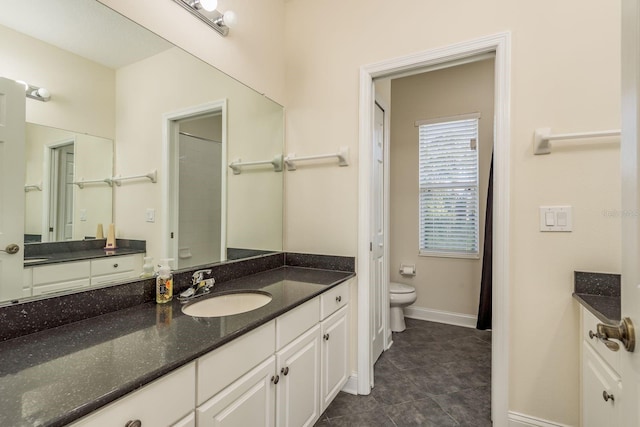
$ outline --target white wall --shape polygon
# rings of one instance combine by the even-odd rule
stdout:
[[[392,281],[411,284],[416,287],[417,299],[413,307],[457,313],[475,317],[478,311],[481,277],[487,192],[493,142],[494,61],[490,59],[477,62],[397,79],[391,80],[390,179],[390,269]],[[418,255],[419,217],[419,205],[418,128],[413,124],[420,120],[455,116],[470,113],[480,113],[478,134],[479,198],[479,259],[468,259]],[[416,264],[416,273],[415,277],[399,275],[400,263]]]
[[[359,66],[508,30],[512,32],[511,165],[510,319],[510,410],[570,425],[578,425],[579,361],[577,306],[571,297],[573,270],[619,271],[619,219],[602,216],[603,208],[619,208],[618,148],[607,145],[559,149],[548,157],[532,156],[532,134],[537,127],[550,126],[557,132],[586,131],[620,127],[620,102],[619,3],[588,0],[521,2],[502,0],[449,2],[409,0],[390,8],[382,1],[293,0],[285,3],[286,18],[287,150],[299,153],[323,152],[347,144],[355,155],[358,145],[358,93]],[[354,154],[350,168],[319,168],[287,176],[285,249],[292,251],[357,255],[357,190],[358,160]],[[538,232],[538,206],[545,204],[570,204],[574,206],[574,233],[548,234]]]

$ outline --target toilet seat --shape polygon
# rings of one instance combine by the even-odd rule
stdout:
[[[405,294],[415,292],[415,288],[413,286],[401,283],[394,282],[390,282],[389,285],[389,292],[395,294]]]

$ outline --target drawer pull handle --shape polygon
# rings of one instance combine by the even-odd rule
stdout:
[[[327,341],[328,341],[330,336],[327,332],[327,334],[323,335],[324,340]]]
[[[279,375],[275,375],[277,376],[272,376],[271,378],[271,382],[275,383],[273,384],[278,384],[279,380]]]
[[[289,367],[286,367],[281,369],[281,373],[285,376],[287,376],[289,372]]]
[[[615,402],[614,395],[612,394],[607,393],[606,389],[602,394],[604,401],[607,402],[610,400],[613,402]]]
[[[341,296],[337,296],[336,298],[336,302],[339,303],[340,303],[342,299]]]
[[[125,425],[125,427],[142,427],[142,422],[139,420],[129,420]]]
[[[116,263],[114,264],[113,265],[114,268],[118,268],[118,264]]]

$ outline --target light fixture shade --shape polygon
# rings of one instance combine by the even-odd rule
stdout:
[[[211,12],[217,9],[217,0],[200,0],[200,4],[204,10]]]
[[[225,11],[222,18],[224,24],[228,27],[231,28],[235,26],[236,25],[238,21],[237,14],[233,11]]]

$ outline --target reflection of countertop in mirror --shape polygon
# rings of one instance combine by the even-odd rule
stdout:
[[[292,267],[286,266],[238,279],[216,284],[213,293],[234,290],[265,290],[273,296],[272,302],[253,311],[223,318],[195,318],[182,314],[180,302],[176,300],[164,306],[148,303],[44,331],[27,335],[0,343],[0,415],[0,425],[22,426],[31,425],[64,425],[185,364],[269,321],[355,275],[349,272]]]
[[[621,301],[620,284],[621,276],[618,274],[583,272],[576,271],[574,274],[574,290],[573,297],[583,306],[603,322],[609,324],[616,324],[620,322],[621,318]]]
[[[94,239],[92,240],[87,240],[63,242],[39,243],[25,245],[25,258],[24,267],[30,267],[56,263],[76,261],[114,256],[119,256],[144,253],[146,252],[146,242],[141,240],[117,239],[116,242],[117,248],[114,250],[105,250],[106,239]]]

